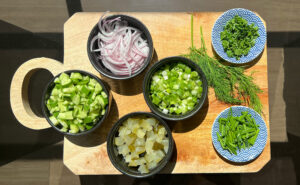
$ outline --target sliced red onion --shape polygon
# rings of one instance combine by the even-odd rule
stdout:
[[[115,18],[107,21],[103,14],[100,19],[98,25],[100,32],[96,36],[92,38],[90,45],[90,51],[100,53],[99,57],[102,61],[103,65],[113,73],[117,75],[130,76],[138,71],[143,65],[149,53],[149,47],[147,41],[141,37],[141,33],[138,29],[128,26],[128,23],[126,21],[122,21],[120,17]],[[94,46],[96,41],[96,49]]]

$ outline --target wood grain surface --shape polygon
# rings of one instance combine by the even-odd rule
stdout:
[[[113,97],[110,114],[103,124],[95,131],[91,135],[79,137],[73,137],[67,136],[64,140],[64,164],[73,172],[78,175],[99,174],[121,174],[113,166],[110,162],[106,150],[106,138],[110,128],[118,119],[129,112],[138,111],[150,111],[145,102],[141,91],[142,85],[143,75],[134,80],[120,81],[114,81],[100,76],[90,63],[87,54],[87,39],[92,28],[98,21],[102,13],[76,13],[64,24],[64,64],[58,69],[54,73],[65,70],[74,69],[80,69],[93,73],[101,78],[110,86]],[[266,146],[261,155],[256,159],[250,163],[244,164],[235,164],[227,161],[217,154],[212,144],[211,137],[211,128],[214,120],[221,111],[230,106],[222,103],[216,100],[213,89],[209,89],[208,99],[205,106],[193,117],[187,120],[178,122],[170,122],[176,147],[173,157],[162,173],[218,173],[241,172],[258,172],[270,159],[269,109],[268,94],[267,59],[267,47],[265,49],[255,65],[248,69],[247,73],[254,71],[258,71],[254,75],[255,81],[261,88],[264,92],[259,95],[264,106],[263,111],[263,117],[267,125],[268,131],[268,138]],[[190,45],[190,13],[137,13],[115,12],[134,16],[143,22],[149,30],[153,39],[155,51],[152,63],[165,57],[183,54],[187,52]],[[214,23],[221,13],[217,12],[212,13],[204,12],[202,13],[194,13],[194,44],[200,47],[200,40],[199,29],[202,24],[205,39],[209,55],[213,55],[211,44],[211,31]],[[16,84],[12,81],[11,97],[14,92],[19,98],[12,103],[13,112],[16,114],[20,108],[24,103],[19,106],[13,106],[13,103],[23,102],[18,94],[23,92],[15,89],[21,88],[20,84],[26,83],[19,75],[26,76],[28,70],[24,72],[18,69],[13,80],[19,80]],[[29,128],[38,129],[42,127],[35,128],[35,125],[45,125],[42,118],[34,123],[29,123],[28,119],[24,119],[20,116],[16,116],[18,120]],[[48,65],[41,68],[48,69]],[[45,60],[45,58],[41,58],[36,60]],[[28,111],[24,113],[28,117]]]

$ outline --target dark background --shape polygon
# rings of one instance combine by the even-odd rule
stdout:
[[[126,1],[108,0],[103,1],[95,0],[28,0],[24,1],[18,0],[0,0],[0,110],[0,118],[2,118],[0,126],[0,184],[6,185],[17,184],[36,184],[40,185],[47,184],[55,185],[60,184],[80,184],[84,185],[97,184],[220,184],[287,184],[291,185],[300,184],[300,115],[300,72],[300,61],[299,57],[300,49],[300,0],[260,0],[246,1],[234,0],[230,1],[224,0],[212,0],[208,1],[200,0],[130,0]],[[271,160],[259,173],[245,174],[211,174],[157,175],[148,179],[135,179],[124,176],[76,176],[65,167],[62,162],[63,144],[63,137],[52,129],[37,131],[31,130],[19,124],[12,114],[9,101],[9,89],[12,77],[17,68],[24,62],[35,57],[47,57],[63,61],[63,23],[76,12],[87,11],[180,11],[224,11],[237,7],[246,8],[259,13],[262,18],[266,21],[268,34],[267,44],[268,50],[269,98],[270,104],[271,150]],[[37,115],[41,116],[40,100],[43,89],[52,76],[47,70],[40,70],[33,76],[29,86],[29,97],[32,108]]]

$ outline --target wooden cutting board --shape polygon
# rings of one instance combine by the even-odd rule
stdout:
[[[214,120],[220,112],[229,106],[216,100],[213,89],[209,89],[208,100],[206,104],[198,114],[190,119],[178,122],[170,122],[176,147],[173,157],[162,173],[220,173],[243,172],[258,172],[270,159],[270,135],[268,130],[268,138],[266,146],[262,153],[257,159],[250,163],[244,164],[237,164],[229,162],[219,156],[212,145],[211,134],[211,128]],[[100,77],[100,75],[93,67],[89,61],[87,53],[87,39],[92,28],[98,21],[102,13],[76,13],[64,24],[64,63],[62,64],[52,59],[42,58],[33,59],[23,64],[16,72],[13,78],[11,86],[11,104],[13,112],[20,123],[27,127],[34,129],[41,129],[48,128],[49,125],[44,118],[37,117],[31,110],[28,102],[27,91],[28,83],[31,75],[40,68],[47,69],[55,75],[65,70],[74,69],[84,70],[95,74]],[[99,174],[120,174],[120,172],[113,167],[107,155],[106,148],[106,138],[110,128],[118,119],[129,112],[138,111],[150,111],[144,100],[142,92],[142,86],[143,74],[139,79],[124,81],[114,81],[101,77],[105,81],[110,85],[113,97],[110,114],[104,123],[94,132],[90,136],[74,137],[65,136],[64,141],[64,149],[63,160],[65,165],[73,172],[78,175]],[[114,12],[116,13],[127,14],[135,17],[142,21],[148,28],[152,36],[155,50],[153,62],[165,57],[183,54],[187,52],[190,45],[190,21],[191,13],[140,13]],[[265,48],[261,56],[256,64],[247,70],[247,72],[256,71],[254,74],[255,81],[264,92],[260,94],[260,98],[263,104],[264,119],[269,131],[269,114],[268,91],[267,62],[267,48]],[[202,24],[205,39],[209,55],[213,56],[211,41],[211,33],[213,25],[216,20],[221,14],[221,12],[201,12],[194,13],[194,45],[200,47],[200,38],[199,29]]]

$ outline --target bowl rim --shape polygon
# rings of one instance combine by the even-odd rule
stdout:
[[[214,148],[220,156],[221,156],[225,159],[232,162],[239,164],[247,163],[247,162],[255,160],[258,156],[262,153],[266,146],[268,138],[268,129],[265,121],[261,115],[258,112],[251,108],[246,106],[238,105],[234,105],[236,106],[232,106],[228,107],[220,112],[216,117],[213,122],[211,132],[212,144]],[[214,133],[218,132],[213,132],[214,130],[214,126],[215,124],[219,124],[217,120],[219,119],[222,114],[225,114],[223,113],[231,108],[233,109],[236,108],[241,108],[244,110],[250,110],[252,111],[260,117],[263,122],[264,127],[265,125],[266,133],[264,143],[264,144],[260,152],[254,153],[256,154],[250,157],[246,160],[234,160],[231,158],[227,156],[221,154],[218,147],[215,146],[216,144],[213,139],[214,137]],[[251,148],[252,147],[246,149],[246,150]],[[221,150],[224,150],[222,147]]]
[[[130,76],[114,76],[107,74],[100,69],[95,63],[97,62],[101,62],[101,60],[97,61],[94,61],[90,50],[90,42],[93,36],[94,37],[95,35],[91,33],[96,29],[99,30],[98,25],[98,21],[95,25],[90,32],[87,41],[87,52],[89,60],[93,67],[102,75],[108,78],[116,80],[126,80],[131,79],[139,75],[140,74],[147,68],[151,61],[153,57],[154,52],[153,41],[152,37],[150,32],[144,23],[143,23],[138,19],[132,16],[127,15],[123,14],[112,14],[114,15],[109,15],[105,17],[108,19],[112,19],[116,17],[125,17],[125,19],[130,19],[134,21],[138,24],[144,29],[142,33],[143,33],[146,35],[149,48],[149,52],[144,64],[138,71]],[[126,20],[126,21],[130,22],[127,20]]]
[[[135,112],[132,112],[127,114],[123,116],[112,126],[107,137],[107,152],[110,160],[113,165],[116,169],[122,173],[131,177],[139,178],[143,178],[151,176],[160,172],[167,164],[171,158],[174,150],[174,141],[171,130],[167,123],[161,118],[155,114],[154,114],[150,112],[139,111]],[[163,125],[165,128],[169,137],[169,148],[167,153],[164,158],[160,161],[159,166],[158,166],[148,173],[144,174],[133,174],[130,172],[124,171],[118,161],[113,151],[114,146],[113,141],[114,136],[118,129],[126,119],[136,116],[140,116],[141,115],[146,115],[147,117],[151,117],[157,119],[161,125]]]
[[[81,70],[67,70],[60,73],[55,76],[49,81],[44,89],[42,96],[42,103],[41,101],[42,112],[44,117],[51,126],[57,131],[65,135],[77,136],[89,134],[90,133],[97,129],[104,121],[108,115],[109,114],[110,106],[111,102],[110,101],[111,97],[110,92],[106,86],[99,77],[96,76],[88,72]],[[51,120],[49,118],[48,113],[49,111],[45,104],[47,92],[50,91],[50,88],[53,84],[54,80],[58,77],[63,73],[69,74],[73,72],[79,72],[79,73],[94,79],[102,86],[103,90],[107,95],[108,101],[108,105],[106,105],[106,111],[104,115],[98,120],[94,126],[94,127],[89,130],[82,132],[75,133],[63,132],[53,124]]]
[[[185,57],[179,56],[171,56],[162,59],[152,65],[145,75],[143,83],[143,92],[144,98],[148,106],[151,110],[154,113],[167,120],[174,121],[178,121],[187,119],[193,116],[198,113],[205,103],[208,92],[208,83],[205,75],[201,68],[194,62],[191,60]],[[173,61],[174,60],[178,60],[178,64],[180,62],[186,64],[199,74],[201,78],[203,91],[202,90],[202,95],[199,100],[199,101],[194,108],[194,109],[183,115],[173,115],[165,114],[156,107],[151,101],[148,95],[149,88],[147,85],[150,83],[152,75],[161,67],[166,64]]]
[[[246,64],[254,60],[264,51],[267,38],[267,35],[266,28],[262,20],[262,18],[257,15],[252,11],[248,9],[242,8],[232,8],[234,9],[230,9],[224,12],[218,17],[213,26],[211,33],[211,38],[213,50],[215,51],[218,56],[227,62],[231,63],[232,64]],[[226,57],[227,55],[224,51],[224,54],[219,52],[216,48],[219,45],[223,48],[222,43],[221,45],[219,44],[217,42],[213,37],[214,33],[216,28],[215,28],[217,24],[223,16],[227,14],[232,11],[245,11],[249,13],[253,16],[257,17],[260,20],[257,23],[262,25],[263,27],[264,39],[263,42],[264,43],[262,49],[258,49],[261,50],[258,52],[252,57],[242,62],[240,62],[241,59],[245,57],[246,56],[242,56],[240,60],[234,61],[236,59],[233,57],[228,59],[223,56],[225,53]],[[252,46],[251,50],[253,48]]]

